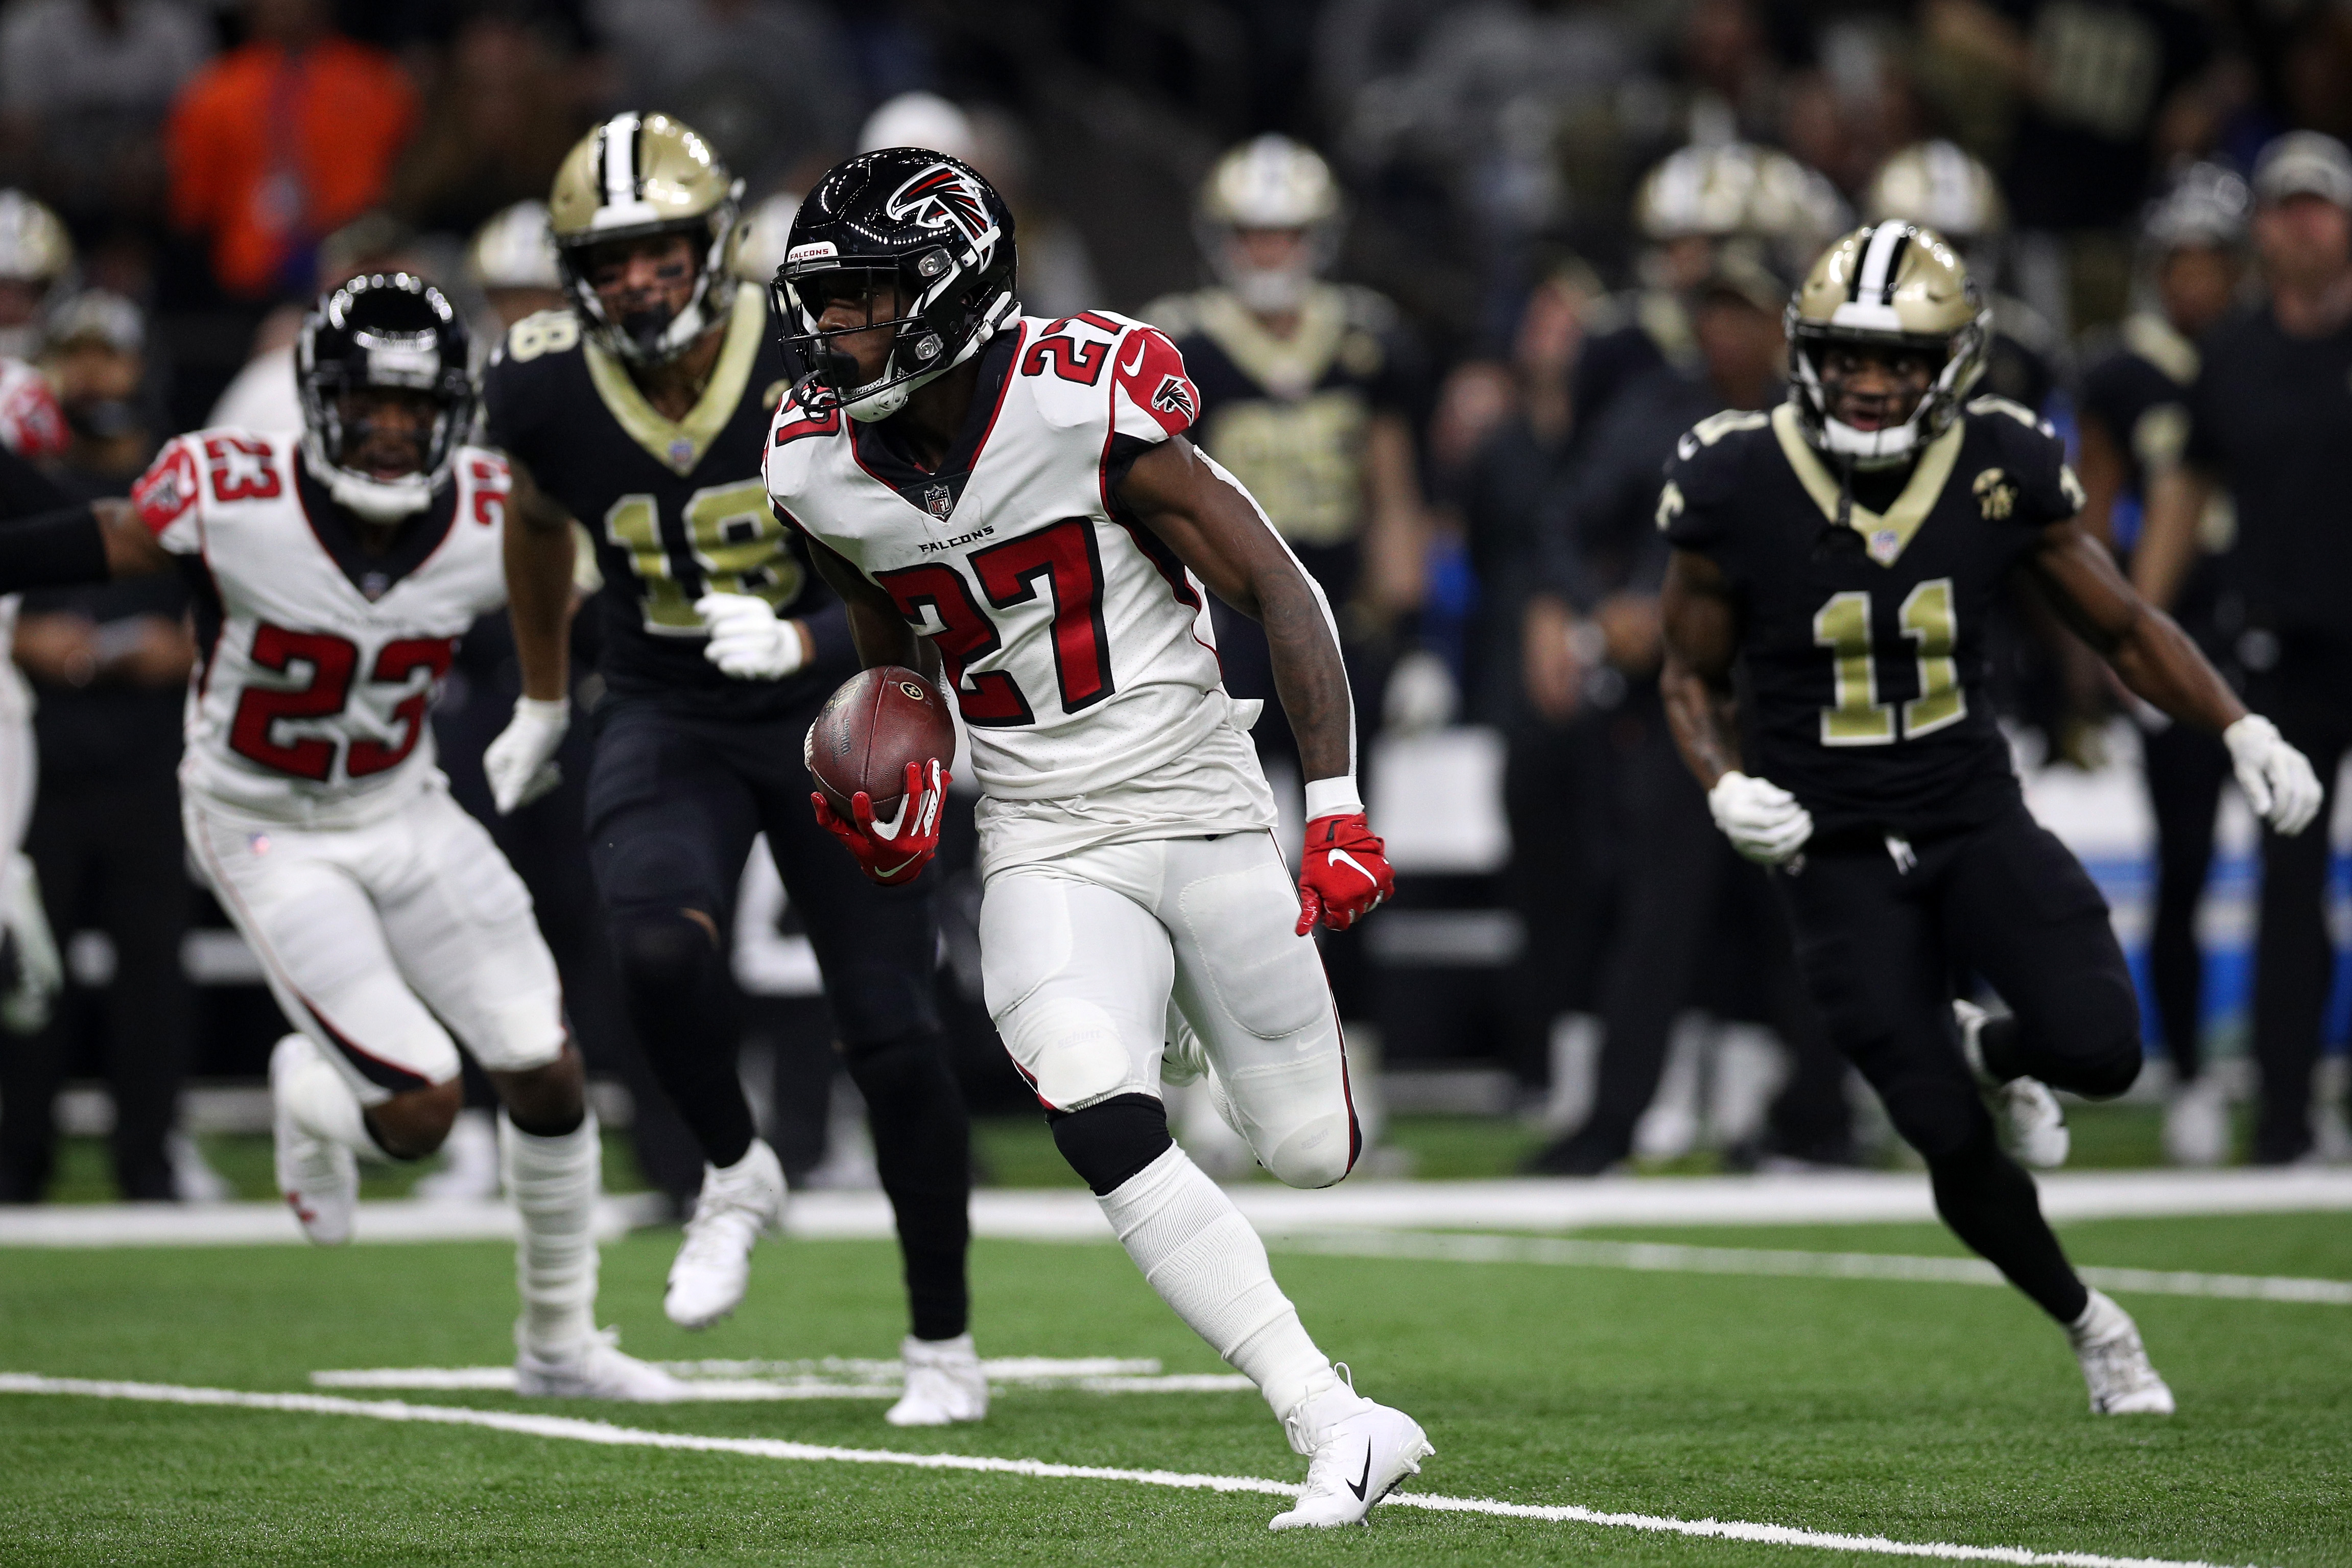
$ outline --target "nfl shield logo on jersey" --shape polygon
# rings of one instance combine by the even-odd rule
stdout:
[[[924,503],[928,511],[938,520],[946,521],[954,510],[954,499],[950,487],[945,484],[934,484],[928,487],[924,493]]]
[[[1903,537],[1897,531],[1891,529],[1881,529],[1870,533],[1867,542],[1867,553],[1881,565],[1888,565],[1901,553],[1904,542]]]

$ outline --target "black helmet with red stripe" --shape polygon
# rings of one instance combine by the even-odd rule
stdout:
[[[793,222],[787,255],[772,285],[787,352],[803,372],[794,397],[806,409],[839,408],[863,422],[897,413],[915,388],[969,359],[1017,314],[1013,215],[1003,197],[971,166],[945,153],[899,146],[859,154],[831,169],[803,200]],[[861,381],[855,358],[833,344],[841,335],[877,328],[892,331],[891,351],[879,376]],[[866,318],[854,326],[827,330],[821,321],[828,306],[842,300],[865,300]],[[898,301],[893,315],[871,320],[872,302],[886,285]]]

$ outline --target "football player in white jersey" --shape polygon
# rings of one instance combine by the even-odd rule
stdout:
[[[191,853],[263,965],[278,1005],[301,1031],[279,1041],[270,1062],[279,1185],[308,1237],[322,1246],[348,1240],[358,1190],[354,1159],[414,1160],[436,1150],[461,1106],[458,1042],[482,1064],[505,1105],[499,1130],[506,1185],[520,1212],[517,1385],[524,1394],[663,1401],[679,1391],[668,1374],[620,1353],[593,1319],[598,1258],[591,1221],[601,1182],[600,1143],[551,963],[523,886],[480,826],[451,801],[435,760],[426,713],[465,628],[504,599],[500,543],[509,477],[497,455],[462,444],[474,410],[464,327],[441,293],[409,275],[354,279],[322,300],[305,321],[296,354],[306,422],[299,435],[210,428],[174,439],[123,501],[100,501],[0,530],[0,590],[180,568],[194,584],[202,658],[188,703],[182,806]]]
[[[8,654],[13,643],[20,599],[14,594],[0,596],[0,1023],[16,1033],[34,1033],[45,1026],[63,973],[31,861],[20,847],[35,803],[37,776],[31,691]],[[62,455],[70,438],[62,411],[46,377],[21,360],[0,356],[0,449],[26,460]],[[49,510],[68,499],[27,463],[13,464],[0,484],[0,504],[18,511]],[[5,213],[0,213],[0,242],[6,241]]]
[[[1357,796],[1349,687],[1328,605],[1244,489],[1181,438],[1200,403],[1179,353],[1157,330],[1106,312],[1047,321],[1017,314],[1012,214],[970,167],[935,152],[899,148],[862,154],[831,170],[800,207],[778,286],[791,348],[811,370],[776,413],[766,461],[769,494],[845,601],[864,663],[941,668],[966,719],[981,786],[983,975],[991,1014],[1073,1168],[1087,1181],[1125,1247],[1171,1307],[1259,1387],[1310,1468],[1301,1500],[1274,1527],[1357,1523],[1432,1450],[1412,1417],[1361,1397],[1305,1331],[1246,1220],[1169,1137],[1160,1085],[1208,1075],[1227,1118],[1268,1170],[1291,1186],[1323,1187],[1344,1177],[1360,1150],[1340,1034],[1310,931],[1319,920],[1339,930],[1382,900],[1393,880]],[[1274,840],[1275,806],[1236,706],[1221,687],[1206,591],[1262,621],[1307,779],[1307,849],[1296,891]],[[913,876],[935,847],[941,773],[935,763],[887,822],[861,792],[846,823],[817,803],[819,816],[877,879]]]

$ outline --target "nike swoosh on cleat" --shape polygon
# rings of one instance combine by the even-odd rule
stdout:
[[[1139,338],[1136,344],[1135,355],[1130,363],[1121,367],[1122,374],[1131,376],[1139,371],[1148,345]]]
[[[1368,1443],[1362,1477],[1360,1481],[1348,1483],[1349,1489],[1360,1502],[1365,1497],[1368,1487],[1371,1456]]]

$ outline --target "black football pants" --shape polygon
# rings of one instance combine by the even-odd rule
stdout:
[[[964,1272],[971,1182],[968,1121],[935,1006],[938,939],[929,875],[906,888],[877,888],[814,818],[801,743],[827,692],[818,692],[800,710],[769,720],[684,715],[649,701],[615,699],[600,710],[586,814],[590,853],[630,1015],[650,1064],[714,1165],[734,1164],[755,1134],[737,1073],[738,1026],[725,963],[738,885],[755,835],[763,833],[790,899],[803,917],[848,1072],[866,1101],[879,1173],[897,1218],[917,1337],[943,1340],[964,1332],[969,1304]]]
[[[2324,1013],[2333,981],[2334,954],[2326,922],[2325,892],[2331,852],[2330,831],[2338,769],[2352,742],[2352,698],[2342,682],[2352,678],[2352,656],[2297,658],[2294,649],[2252,691],[2256,706],[2313,764],[2326,793],[2318,815],[2301,835],[2287,838],[2264,829],[2253,1006],[2253,1047],[2262,1080],[2252,1152],[2256,1163],[2289,1163],[2310,1150],[2312,1076],[2320,1048]]]
[[[110,1152],[121,1196],[133,1201],[168,1201],[175,1196],[165,1142],[174,1121],[190,1042],[191,998],[181,953],[193,902],[173,774],[162,767],[141,775],[46,779],[28,827],[26,848],[36,864],[50,923],[61,947],[81,928],[106,931],[117,956],[114,978],[103,991],[104,1064],[116,1113]],[[0,1032],[0,1202],[37,1202],[47,1184],[54,1161],[53,1101],[68,1064],[77,987],[61,996],[58,1017],[35,1037]]]
[[[2077,860],[2019,805],[1986,826],[1906,844],[1859,835],[1817,844],[1775,879],[1792,915],[1800,965],[1832,1038],[1879,1094],[1897,1131],[1927,1161],[1939,1213],[1955,1233],[2063,1324],[2079,1317],[2087,1297],[2041,1215],[2033,1182],[2004,1152],[1961,1051],[1950,1007],[1956,977],[1971,971],[1991,984],[2015,1018],[1985,1033],[1987,1063],[1999,1076],[2022,1074],[2093,1097],[2112,1097],[2128,1089],[2142,1065],[2136,994],[2103,898]]]
[[[2218,803],[2231,769],[2227,750],[2215,736],[2177,722],[2157,731],[2142,731],[2145,777],[2157,832],[2158,878],[2149,950],[2152,988],[2166,1050],[2179,1082],[2193,1081],[2201,1071],[2202,956],[2195,924],[2211,865]]]

